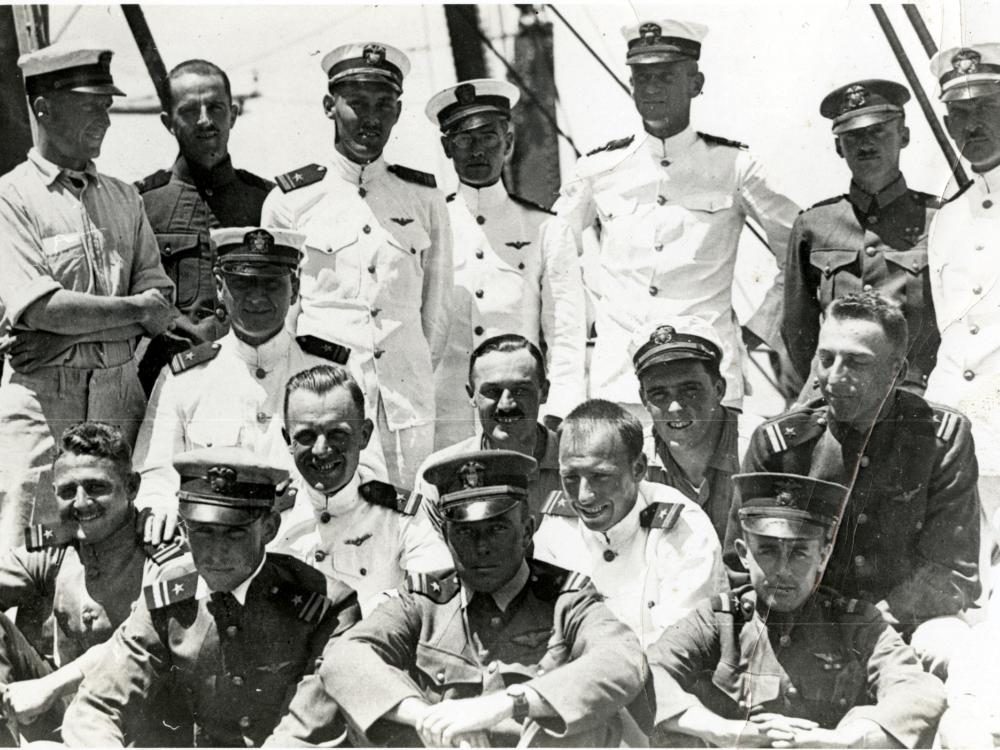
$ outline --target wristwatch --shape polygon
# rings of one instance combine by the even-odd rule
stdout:
[[[529,704],[524,686],[520,684],[514,684],[506,688],[506,695],[512,699],[513,703],[512,719],[521,724],[529,715]]]

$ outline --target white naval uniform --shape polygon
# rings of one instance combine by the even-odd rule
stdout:
[[[204,447],[238,446],[249,450],[272,464],[292,471],[294,467],[289,449],[282,436],[284,387],[293,374],[330,361],[303,352],[290,332],[285,329],[257,348],[242,341],[232,332],[210,346],[218,346],[215,357],[175,375],[169,366],[163,369],[151,394],[137,440],[133,463],[142,478],[136,505],[143,507],[158,506],[175,507],[180,475],[173,468],[174,454]],[[374,476],[385,477],[385,468],[377,440],[371,440],[362,457]]]
[[[791,227],[800,209],[772,188],[758,162],[745,149],[702,136],[689,127],[671,138],[661,139],[643,133],[620,147],[595,152],[578,163],[576,175],[563,186],[555,210],[570,223],[579,244],[582,232],[600,219],[600,250],[592,269],[585,270],[584,281],[593,302],[597,338],[591,361],[589,394],[624,404],[639,404],[638,384],[626,346],[636,328],[668,315],[700,315],[715,326],[723,343],[722,372],[728,384],[724,405],[740,408],[744,392],[743,368],[745,353],[732,302],[736,250],[747,215],[762,225],[780,268],[783,264]],[[755,317],[746,324],[766,341],[774,341],[780,325],[780,277]]]
[[[295,480],[296,498],[294,507],[282,513],[282,528],[268,550],[294,555],[323,572],[327,578],[346,584],[355,590],[365,616],[382,601],[381,593],[398,587],[404,583],[406,571],[429,572],[452,568],[454,564],[447,547],[423,513],[411,514],[368,501],[359,494],[361,476],[357,473],[345,487],[328,497],[312,488],[298,475]]]
[[[636,504],[626,516],[606,532],[591,532],[574,513],[567,498],[544,518],[533,538],[536,559],[588,575],[612,612],[636,633],[644,648],[655,641],[663,631],[703,600],[728,588],[721,558],[721,545],[709,519],[698,505],[673,488],[642,480]],[[640,522],[641,511],[657,503],[681,505],[680,514],[671,528],[648,528]]]
[[[586,334],[584,291],[574,239],[565,223],[542,210],[529,207],[512,199],[500,181],[481,190],[463,184],[447,199],[453,237],[455,271],[452,310],[452,323],[444,358],[435,373],[437,416],[435,451],[476,434],[476,415],[466,396],[470,355],[475,347],[494,335],[517,333],[539,346],[544,339],[548,375],[551,385],[545,413],[562,417],[585,398],[584,373]]]
[[[378,405],[371,415],[379,426],[392,484],[412,489],[418,464],[432,451],[434,422],[433,369],[442,357],[449,325],[453,274],[450,226],[443,196],[438,190],[395,176],[381,157],[367,165],[358,165],[335,151],[322,167],[324,177],[284,194],[276,188],[263,203],[261,225],[295,230],[306,234],[296,334],[310,334],[349,347],[363,369],[366,401]]]

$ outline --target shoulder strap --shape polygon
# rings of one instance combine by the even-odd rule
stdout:
[[[175,603],[195,598],[198,578],[198,573],[194,571],[187,574],[166,579],[146,586],[143,591],[148,610],[161,609]]]
[[[549,493],[541,508],[541,514],[547,515],[574,518],[576,514],[572,509],[568,498],[562,490],[554,490]]]
[[[526,208],[550,215],[555,215],[555,212],[548,208],[542,205],[509,192],[509,196],[512,201]]]
[[[670,530],[675,526],[683,510],[683,503],[654,503],[642,510],[640,514],[640,527],[648,529],[657,529]]]
[[[163,186],[169,183],[172,175],[171,170],[158,170],[158,171],[134,183],[139,193],[141,194]]]
[[[177,375],[182,373],[199,365],[212,360],[217,356],[221,348],[221,344],[217,342],[205,342],[194,347],[186,351],[174,355],[170,363],[170,367],[173,374]]]
[[[407,587],[410,592],[424,596],[439,604],[443,604],[451,600],[459,592],[460,584],[457,576],[453,570],[445,570],[429,573],[422,573],[410,571],[406,571],[406,579]]]
[[[599,147],[587,152],[586,156],[591,156],[601,152],[617,150],[629,146],[635,138],[634,134],[618,139],[612,140]]]
[[[737,141],[705,133],[698,131],[697,134],[706,142],[713,145],[718,145],[731,147],[741,149],[749,149],[748,145]]]
[[[347,365],[352,349],[312,335],[305,334],[296,336],[296,341],[301,349],[307,353],[341,365]]]
[[[283,193],[288,193],[294,190],[313,184],[322,180],[325,176],[328,169],[324,166],[316,164],[310,164],[275,177],[275,181]]]
[[[381,481],[373,480],[359,486],[359,495],[370,504],[376,505],[387,508],[405,515],[414,515],[422,499],[419,495],[402,492],[392,485]]]
[[[399,178],[405,181],[431,188],[438,187],[434,175],[399,165],[388,165],[387,171]]]

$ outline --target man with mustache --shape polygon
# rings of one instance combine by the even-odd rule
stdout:
[[[456,397],[466,382],[469,356],[479,343],[497,334],[519,333],[538,345],[544,339],[552,397],[546,404],[544,422],[551,428],[576,404],[585,398],[584,367],[586,338],[585,301],[575,244],[567,226],[542,207],[508,192],[502,181],[503,167],[512,154],[515,141],[510,117],[521,93],[514,85],[502,80],[477,78],[448,87],[431,98],[426,109],[429,120],[442,130],[441,145],[453,164],[460,182],[457,191],[446,198],[454,234],[455,276],[452,323],[442,364],[435,373],[437,416],[434,447],[439,450],[471,437],[475,432],[475,415],[467,403]]]
[[[647,651],[655,683],[658,726],[651,745],[677,747],[703,744],[722,747],[930,747],[945,703],[943,685],[934,677],[923,672],[915,654],[870,602],[847,598],[820,583],[848,492],[845,486],[805,476],[772,473],[740,474],[733,478],[743,502],[739,512],[740,533],[735,542],[736,551],[751,575],[749,584],[710,599],[662,635]]]
[[[433,372],[443,356],[449,326],[453,275],[451,230],[443,195],[437,190],[434,176],[384,161],[383,150],[401,113],[400,97],[410,62],[400,50],[380,42],[342,45],[323,57],[322,67],[328,78],[328,92],[323,99],[324,112],[335,125],[333,150],[327,162],[307,166],[277,177],[278,188],[265,201],[261,222],[302,232],[307,238],[302,269],[302,296],[295,333],[316,336],[351,349],[362,370],[361,385],[379,433],[392,484],[409,489],[414,486],[418,467],[433,450],[435,410]]]
[[[594,260],[584,260],[584,280],[594,306],[596,341],[591,360],[589,395],[623,404],[642,420],[648,418],[638,400],[638,385],[626,346],[636,328],[669,315],[699,315],[715,326],[723,345],[722,373],[726,380],[725,405],[740,409],[744,393],[745,349],[732,305],[733,272],[739,240],[748,215],[763,227],[779,266],[783,266],[788,234],[799,207],[776,191],[744,144],[694,131],[691,122],[692,101],[702,93],[705,78],[698,65],[707,28],[691,21],[644,21],[623,29],[629,47],[625,58],[631,73],[632,96],[644,130],[606,144],[580,160],[574,177],[564,184],[554,210],[569,223],[579,242],[581,234],[599,221],[599,250]],[[746,328],[777,352],[781,350],[780,329],[781,277]]]
[[[0,548],[14,548],[34,506],[37,521],[51,522],[57,513],[49,476],[61,426],[97,419],[120,427],[130,445],[134,440],[145,402],[134,357],[140,337],[159,335],[171,325],[176,312],[172,304],[173,284],[162,268],[155,240],[134,187],[98,172],[93,160],[99,155],[110,121],[108,113],[113,97],[123,95],[113,82],[110,70],[111,50],[56,43],[19,58],[29,104],[38,122],[36,146],[29,151],[27,160],[0,179],[0,234],[4,238],[0,255],[0,334],[9,334],[0,349],[10,355],[0,396]]]
[[[103,645],[128,615],[133,602],[140,596],[143,574],[183,555],[187,545],[180,540],[156,547],[143,545],[135,531],[136,517],[134,502],[141,480],[132,468],[130,447],[120,429],[103,423],[87,422],[72,426],[62,434],[52,472],[59,522],[27,528],[27,545],[9,549],[0,555],[0,612],[17,607],[16,624],[0,613],[0,709],[8,718],[7,729],[16,729],[29,740],[58,740],[64,709],[83,678],[101,663]],[[0,729],[1,743],[9,747],[21,738],[8,736]],[[147,744],[159,744],[155,736],[143,738]]]
[[[832,120],[836,151],[846,162],[852,177],[849,193],[825,200],[805,211],[796,219],[789,243],[785,274],[785,296],[782,334],[792,362],[804,382],[816,377],[812,366],[823,309],[834,299],[855,291],[874,289],[900,307],[908,323],[907,370],[900,385],[922,395],[935,362],[940,338],[936,324],[927,263],[927,229],[942,201],[934,196],[910,189],[899,169],[900,151],[909,144],[909,130],[905,124],[904,104],[910,99],[910,92],[901,84],[883,80],[860,80],[841,86],[823,98],[819,113]],[[817,388],[807,381],[806,398],[815,397]]]
[[[724,539],[733,493],[732,476],[738,472],[740,458],[746,447],[739,431],[738,411],[722,405],[726,384],[720,373],[722,346],[714,327],[695,316],[678,316],[650,324],[637,331],[630,345],[640,389],[640,398],[653,424],[647,429],[644,450],[647,461],[646,479],[673,487],[700,506],[708,516],[720,541]]]
[[[274,551],[287,551],[311,563],[328,577],[354,588],[365,614],[379,601],[378,594],[403,585],[405,571],[428,572],[452,566],[450,553],[425,515],[417,513],[419,504],[384,482],[369,478],[369,471],[360,465],[361,455],[372,437],[373,423],[366,415],[361,388],[345,366],[325,363],[294,374],[286,384],[284,399],[284,434],[298,474],[294,482],[296,505],[283,515],[283,531],[275,541]]]
[[[539,422],[539,412],[550,391],[543,354],[533,343],[521,335],[510,333],[488,338],[475,348],[469,360],[467,392],[479,421],[476,435],[432,454],[427,461],[427,465],[442,461],[449,457],[478,449],[499,449],[513,451],[533,457],[538,465],[538,477],[529,485],[528,507],[537,525],[541,523],[541,509],[547,497],[561,489],[558,458],[559,434]],[[413,492],[439,529],[441,525],[437,491],[434,485],[419,479]]]
[[[574,408],[561,424],[559,460],[563,491],[551,495],[542,510],[543,520],[534,538],[534,558],[587,574],[614,614],[634,631],[645,648],[658,636],[699,602],[726,588],[719,541],[704,511],[674,488],[643,480],[647,465],[643,449],[642,423],[620,406],[603,400],[590,400]]]
[[[164,267],[176,285],[176,304],[180,312],[174,329],[151,340],[139,366],[140,378],[148,395],[161,371],[174,355],[199,344],[220,339],[228,330],[227,322],[215,317],[215,292],[209,230],[221,227],[260,226],[261,207],[273,184],[245,170],[234,168],[228,150],[229,136],[240,110],[233,102],[229,78],[221,68],[205,60],[191,59],[176,65],[168,75],[169,108],[160,114],[160,121],[175,138],[180,152],[171,168],[157,171],[137,183],[147,215],[156,236]]]
[[[819,335],[816,362],[821,397],[761,425],[754,433],[742,467],[745,472],[781,472],[813,477],[846,485],[851,489],[824,581],[844,595],[874,602],[885,618],[913,645],[929,671],[944,676],[952,649],[967,635],[968,627],[959,616],[979,597],[979,513],[976,495],[977,461],[968,419],[954,410],[932,404],[899,386],[906,372],[907,323],[901,311],[875,292],[862,292],[838,298],[827,307]],[[743,497],[734,499],[724,547],[726,562],[734,571],[743,569],[733,545],[740,534],[739,511]]]

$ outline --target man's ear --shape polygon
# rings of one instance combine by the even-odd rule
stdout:
[[[328,119],[335,120],[335,99],[333,95],[328,93],[323,98],[322,103],[325,115]]]
[[[530,549],[535,529],[535,519],[526,502],[522,507],[522,511],[525,516],[523,524],[524,530],[524,552]]]
[[[168,112],[162,111],[159,114],[159,118],[161,123],[169,133],[174,134],[174,130],[172,122],[172,118]]]
[[[240,113],[240,106],[236,103],[231,103],[230,108],[230,129],[234,126],[236,120],[237,120]]]
[[[292,306],[297,303],[300,287],[300,278],[297,271],[294,272],[291,278],[291,292],[289,305]]]
[[[36,118],[43,116],[47,116],[51,114],[50,102],[43,96],[37,96],[32,100],[30,105],[33,113],[35,114]]]
[[[644,452],[640,452],[639,456],[637,457],[632,466],[633,478],[636,482],[641,481],[645,476],[648,464],[648,460]]]
[[[393,121],[393,126],[397,123],[399,118],[401,114],[402,107],[402,103],[397,99],[395,106],[395,117]]]
[[[540,387],[540,398],[539,403],[542,404],[546,403],[549,393],[550,386],[550,382],[548,379],[544,379]]]
[[[750,569],[748,563],[750,556],[748,545],[744,539],[739,537],[734,540],[735,550],[745,570],[746,569]]]
[[[910,140],[910,131],[908,127],[904,125],[900,127],[901,148],[905,148],[909,144]]]
[[[361,448],[363,449],[367,447],[372,436],[374,428],[373,420],[366,418],[363,423],[362,428],[362,441]]]
[[[472,385],[468,383],[464,386],[471,403],[475,406],[475,393]]]
[[[841,159],[845,158],[841,141],[840,137],[835,137],[834,142],[835,140],[835,150],[837,154]]]
[[[957,141],[957,135],[953,130],[951,121],[948,115],[946,113],[943,117],[943,122],[947,131],[953,140]]]
[[[448,159],[454,159],[453,154],[450,142],[447,137],[442,135],[440,138],[441,144],[445,154]]]
[[[513,154],[515,142],[514,130],[512,125],[509,124],[504,135],[504,160],[505,162],[509,161]]]
[[[137,495],[141,482],[141,475],[137,472],[130,472],[126,478],[125,487],[127,497],[130,503],[134,501]]]
[[[276,537],[280,527],[281,518],[278,513],[271,511],[262,519],[264,542],[265,545],[270,543]]]
[[[727,388],[727,384],[725,378],[720,376],[719,378],[715,379],[713,384],[719,404],[721,404],[725,396]]]
[[[705,83],[705,76],[700,70],[689,76],[689,96],[693,99],[701,94]]]

